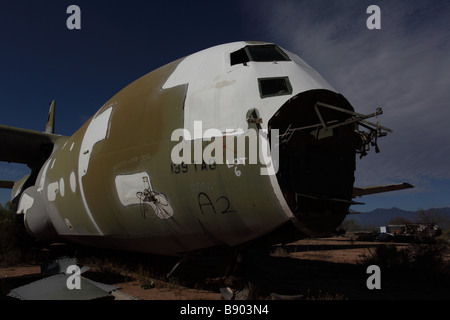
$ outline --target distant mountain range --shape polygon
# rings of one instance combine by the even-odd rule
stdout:
[[[406,211],[395,207],[390,209],[376,209],[372,211],[364,213],[348,215],[346,219],[355,221],[357,223],[362,226],[372,225],[379,226],[385,226],[393,219],[399,217],[406,219],[412,222],[417,222],[416,220],[418,211]],[[439,212],[441,217],[446,220],[446,224],[450,224],[450,207],[446,207],[444,208],[436,208],[425,210],[424,211],[431,216],[435,212]]]

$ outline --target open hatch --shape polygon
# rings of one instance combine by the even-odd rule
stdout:
[[[277,179],[284,196],[291,210],[305,228],[316,234],[335,228],[340,224],[347,214],[350,206],[359,203],[352,201],[353,195],[355,163],[356,154],[365,156],[372,145],[379,152],[377,139],[392,131],[375,123],[370,122],[366,119],[382,114],[381,108],[377,109],[375,113],[367,115],[356,113],[351,105],[342,95],[326,90],[312,90],[297,95],[286,102],[272,118],[269,122],[269,129],[279,129],[280,138],[279,157],[280,161]]]

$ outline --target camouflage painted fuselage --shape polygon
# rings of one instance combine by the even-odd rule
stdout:
[[[338,128],[319,140],[310,133],[300,134],[281,146],[279,168],[277,175],[261,175],[261,164],[249,164],[236,157],[232,163],[219,164],[207,159],[199,163],[173,163],[172,150],[181,142],[170,139],[174,130],[181,128],[194,132],[194,121],[202,121],[204,130],[215,128],[223,132],[229,128],[235,135],[218,137],[226,142],[238,135],[246,135],[252,126],[258,129],[278,129],[281,135],[290,125],[303,127],[318,122],[313,108],[317,101],[336,105],[353,111],[349,103],[301,59],[286,51],[281,51],[284,58],[274,61],[259,61],[251,58],[240,60],[232,53],[250,47],[280,48],[268,44],[239,42],[212,48],[166,65],[142,77],[115,95],[82,127],[71,137],[55,138],[53,151],[34,180],[23,191],[24,181],[16,183],[13,194],[20,196],[18,212],[25,214],[25,224],[29,232],[38,239],[49,240],[59,237],[88,245],[169,255],[174,255],[219,245],[236,246],[265,236],[290,234],[289,239],[333,231],[347,214],[352,194],[355,164],[355,147],[346,143],[353,129]],[[258,117],[257,126],[248,122],[248,111],[255,111]],[[209,144],[206,140],[187,139],[185,143],[193,148],[196,143]],[[341,114],[330,112],[327,119],[345,120]],[[267,92],[261,79],[275,79]],[[280,84],[288,84],[285,91],[276,88]]]

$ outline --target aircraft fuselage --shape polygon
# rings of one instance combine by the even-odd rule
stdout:
[[[351,116],[330,109],[321,113],[325,119],[318,118],[315,109],[317,101],[353,111],[351,105],[316,72],[297,56],[272,44],[238,42],[208,49],[166,65],[138,79],[113,97],[82,127],[71,137],[60,137],[54,141],[53,151],[31,184],[16,183],[13,193],[20,196],[18,212],[24,214],[27,230],[36,238],[47,240],[59,237],[88,245],[168,255],[175,255],[219,245],[237,246],[265,236],[292,233],[294,238],[323,234],[334,230],[346,216],[352,197],[355,163],[354,125],[320,131],[317,123],[333,123],[345,121]],[[264,130],[270,134],[275,128],[278,133],[278,151],[277,171],[272,174],[261,174],[264,164],[249,162],[250,142],[243,157],[238,155],[237,145],[231,146],[231,140]],[[231,147],[231,158],[217,162],[218,151],[214,150],[214,157],[205,160],[204,151],[211,142],[203,134],[213,128],[213,137],[222,140],[223,152]],[[193,151],[186,161],[178,162],[173,159],[177,145]],[[287,140],[282,134],[295,127],[307,128]],[[171,138],[178,128],[190,133],[190,137]],[[196,158],[196,148],[203,154],[201,161]],[[198,123],[202,123],[202,132],[198,133]]]

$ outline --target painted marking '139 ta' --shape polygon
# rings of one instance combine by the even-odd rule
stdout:
[[[202,172],[215,170],[217,166],[215,162],[209,163],[211,164],[207,164],[203,160],[202,164],[193,164],[191,167],[191,172]],[[174,174],[184,174],[189,172],[189,166],[183,162],[180,164],[171,163],[171,173]]]

